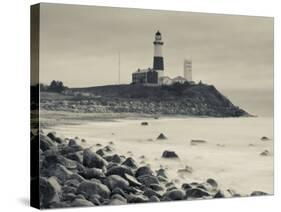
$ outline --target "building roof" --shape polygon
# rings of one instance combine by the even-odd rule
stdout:
[[[160,34],[159,29],[156,33],[156,35],[161,35],[161,32]]]

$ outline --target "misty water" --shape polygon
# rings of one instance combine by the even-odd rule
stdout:
[[[57,115],[55,113],[52,120],[52,115],[45,119],[42,114],[42,120],[52,123],[42,129],[45,131],[55,131],[58,135],[70,138],[78,137],[86,139],[86,146],[91,146],[99,143],[107,146],[110,141],[114,141],[115,153],[131,156],[141,165],[148,164],[154,169],[161,167],[167,168],[169,176],[177,183],[200,181],[210,178],[216,179],[222,189],[233,189],[239,193],[244,194],[249,194],[255,190],[273,193],[273,117],[239,118],[162,118],[156,119],[150,118],[101,120],[95,121],[95,119],[77,119],[71,124],[61,121],[56,122]],[[170,150],[175,151],[178,155],[180,159],[165,159],[161,157],[164,150]],[[187,166],[192,168],[192,173],[179,173],[177,169],[182,169]],[[204,143],[193,145],[189,142],[193,139],[201,139],[207,141]],[[168,140],[156,140],[157,136],[161,133],[165,134]],[[259,154],[265,150],[268,150],[270,154],[266,157]],[[72,116],[68,114],[64,116],[68,123]],[[142,126],[141,121],[147,121],[149,126]],[[271,140],[265,141],[260,141],[263,136],[267,137]],[[93,148],[99,149],[95,145]],[[141,156],[145,156],[144,160]]]

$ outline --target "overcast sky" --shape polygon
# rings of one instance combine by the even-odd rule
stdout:
[[[40,34],[40,81],[47,84],[54,79],[63,81],[68,87],[85,87],[118,83],[118,51],[121,56],[121,83],[131,83],[131,72],[139,68],[145,68],[152,67],[154,34],[158,29],[162,34],[164,43],[163,50],[165,70],[165,75],[172,77],[183,75],[183,59],[188,58],[193,60],[193,79],[215,85],[218,89],[236,104],[253,114],[262,115],[272,115],[273,99],[273,18],[263,17],[235,16],[197,13],[115,8],[103,7],[50,4],[41,4]]]

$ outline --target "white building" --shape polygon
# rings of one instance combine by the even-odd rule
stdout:
[[[182,84],[188,81],[183,77],[181,76],[178,76],[172,79],[172,81],[173,85],[175,83],[180,83]]]
[[[184,62],[184,78],[188,81],[192,81],[192,61],[190,60],[185,59]]]
[[[171,78],[167,76],[162,76],[164,77],[160,77],[158,82],[159,82],[160,85],[169,85],[173,84],[173,82]]]

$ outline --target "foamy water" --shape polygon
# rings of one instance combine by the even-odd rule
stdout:
[[[111,141],[114,141],[116,152],[127,156],[131,156],[141,164],[150,164],[152,168],[156,169],[161,166],[166,167],[170,177],[179,183],[205,180],[208,178],[215,178],[223,189],[231,188],[242,194],[249,194],[255,190],[259,190],[273,194],[273,118],[266,118],[168,118],[137,120],[118,119],[120,120],[102,122],[86,121],[82,121],[77,125],[59,125],[48,127],[47,131],[56,131],[58,135],[62,135],[69,138],[77,136],[86,139],[89,146],[99,143],[106,145]],[[161,156],[164,150],[174,150],[178,155],[180,159],[163,159]],[[193,173],[180,174],[176,171],[186,166],[192,167]],[[190,139],[202,139],[208,142],[204,144],[190,145]],[[155,140],[160,133],[164,133],[168,138],[167,140]],[[272,154],[269,156],[261,156],[260,153],[266,149]],[[270,141],[260,141],[261,136],[266,136],[270,138]],[[141,126],[141,121],[146,121],[150,124],[147,126]],[[145,155],[145,160],[139,157]]]

